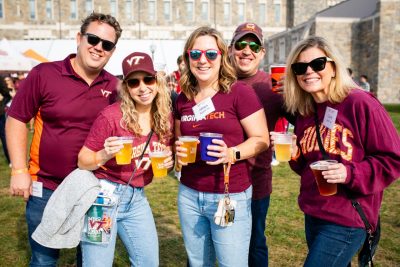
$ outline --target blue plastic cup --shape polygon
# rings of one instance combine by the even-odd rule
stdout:
[[[209,150],[207,148],[208,145],[212,145],[212,139],[218,139],[222,140],[223,139],[223,135],[222,134],[214,133],[200,133],[200,139],[199,137],[200,142],[200,146],[201,158],[203,161],[215,161],[219,159],[216,157],[211,156],[207,155],[207,153]]]

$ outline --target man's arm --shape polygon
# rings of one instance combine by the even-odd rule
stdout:
[[[28,130],[25,123],[13,118],[9,116],[6,122],[6,137],[7,145],[12,165],[12,171],[10,183],[10,195],[23,196],[24,200],[27,201],[32,191],[32,182],[30,174],[27,171],[27,138]]]

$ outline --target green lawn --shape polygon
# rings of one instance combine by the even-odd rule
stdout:
[[[297,197],[299,186],[299,179],[290,169],[286,163],[282,163],[274,168],[273,183],[273,192],[267,220],[267,234],[270,256],[270,266],[301,266],[306,254],[306,248],[303,227],[303,215],[297,205]],[[186,258],[178,218],[176,201],[178,181],[171,177],[156,179],[146,190],[148,198],[152,207],[157,226],[160,245],[160,266],[186,266]],[[21,198],[12,197],[8,195],[9,177],[9,169],[1,152],[0,155],[0,219],[1,229],[0,234],[0,266],[27,266],[29,259],[29,247],[27,243],[27,233],[24,212],[24,203]],[[376,267],[400,266],[400,181],[397,181],[385,191],[381,212],[382,222],[382,237],[374,263]],[[118,241],[114,266],[129,266],[127,256],[122,245]],[[74,250],[62,250],[60,266],[74,266]],[[392,105],[387,107],[398,130],[400,133],[400,105]]]

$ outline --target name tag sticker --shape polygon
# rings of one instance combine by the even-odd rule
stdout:
[[[32,183],[32,195],[36,197],[40,197],[41,198],[43,194],[43,184],[42,182],[34,181]]]
[[[330,129],[333,129],[336,119],[338,111],[335,109],[328,107],[326,109],[323,121],[323,125]]]
[[[215,111],[215,108],[212,101],[210,97],[208,97],[193,107],[192,109],[194,113],[196,120],[198,121],[204,118],[209,114],[214,111]]]

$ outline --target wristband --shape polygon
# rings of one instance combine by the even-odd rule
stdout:
[[[28,168],[23,168],[19,169],[12,169],[11,174],[11,176],[16,176],[14,175],[29,173]]]

